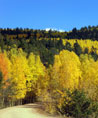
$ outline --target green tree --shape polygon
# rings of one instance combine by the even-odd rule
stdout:
[[[66,92],[66,96],[64,97],[64,101],[62,105],[61,109],[58,110],[62,113],[61,114],[65,115],[64,114],[68,116],[71,116],[75,118],[89,118],[89,116],[90,116],[94,113],[98,111],[98,105],[96,101],[96,103],[86,96],[86,94],[82,91],[80,91],[76,89],[73,91],[71,91],[67,90]]]
[[[65,49],[71,51],[72,51],[72,48],[70,43],[68,42],[66,42]]]
[[[77,55],[80,56],[81,52],[82,54],[82,49],[78,43],[77,40],[75,44],[74,42],[74,50]]]

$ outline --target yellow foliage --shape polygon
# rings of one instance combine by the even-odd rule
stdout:
[[[53,67],[53,73],[52,71],[53,77],[53,81],[57,83],[56,84],[58,83],[59,88],[65,89],[65,88],[69,89],[67,88],[72,89],[77,88],[79,83],[79,77],[81,76],[81,72],[79,68],[80,68],[80,62],[78,56],[73,52],[71,52],[64,50],[60,52],[60,54],[55,56],[55,59]]]
[[[15,99],[19,99],[24,98],[24,97],[26,93],[26,76],[28,67],[26,58],[21,56],[22,57],[18,56],[15,56],[17,57],[13,56],[11,59],[12,63],[11,70],[11,82],[12,86],[13,96]]]
[[[69,42],[71,45],[73,49],[74,47],[74,43],[76,43],[76,40],[77,40],[78,43],[81,47],[83,52],[85,49],[86,48],[88,48],[88,52],[89,54],[92,50],[93,51],[94,48],[94,52],[95,50],[98,55],[98,41],[94,41],[87,39],[89,40],[82,40],[72,39],[68,40],[69,39],[64,39],[62,40],[64,45],[66,45],[66,42]],[[92,49],[92,47],[93,47],[93,48]]]
[[[88,94],[91,98],[96,99],[98,99],[98,91],[97,93],[98,89],[98,61],[95,62],[90,56],[86,55],[81,55],[81,59],[80,57],[81,61],[81,67],[82,75],[82,79],[80,85],[81,83],[81,88],[85,90],[87,93],[88,91]]]
[[[44,72],[45,68],[42,63],[39,56],[35,55],[32,53],[31,53],[28,59],[28,62],[29,72],[27,76],[28,76],[28,82],[29,86],[34,88],[38,79],[39,79],[39,77],[44,75],[45,74],[45,70]]]

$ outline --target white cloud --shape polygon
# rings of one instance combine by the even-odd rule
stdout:
[[[47,28],[44,30],[49,31],[50,30],[55,31],[64,32],[64,30],[55,28]]]
[[[52,29],[51,28],[47,28],[44,30],[48,31]]]
[[[66,32],[64,30],[60,29],[59,32]]]

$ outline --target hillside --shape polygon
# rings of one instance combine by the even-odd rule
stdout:
[[[49,65],[54,63],[54,55],[59,54],[60,51],[64,49],[66,50],[73,51],[79,56],[80,54],[84,54],[86,53],[92,55],[92,56],[96,61],[98,57],[98,42],[97,44],[98,36],[98,26],[89,26],[87,27],[82,27],[82,28],[78,30],[75,28],[71,29],[73,30],[69,32],[61,32],[54,30],[48,30],[50,31],[42,30],[37,30],[25,28],[25,29],[20,28],[12,29],[9,28],[5,29],[0,28],[0,47],[2,52],[4,52],[4,50],[8,51],[12,49],[12,48],[16,48],[18,49],[20,48],[29,55],[32,51],[35,54],[40,56],[41,60],[46,67],[50,66]]]
[[[68,116],[72,116],[74,118],[86,118],[93,115],[98,116],[98,40],[97,42],[98,36],[98,26],[94,27],[85,27],[78,30],[75,28],[69,32],[61,32],[53,30],[45,31],[47,30],[42,30],[24,29],[20,28],[12,29],[6,28],[8,29],[0,29],[0,108],[5,108],[11,106],[21,105],[31,103],[37,102],[41,102],[45,107],[45,111],[51,114],[60,114]],[[21,107],[14,107],[17,113],[15,113],[13,108],[9,111],[10,108],[4,110],[5,114],[11,113],[13,116],[13,112],[17,116],[21,110],[26,110],[25,114],[26,112],[29,116],[28,112],[32,115],[27,109],[25,109],[26,105],[23,105],[24,109],[18,109]],[[1,109],[1,115],[3,112]]]

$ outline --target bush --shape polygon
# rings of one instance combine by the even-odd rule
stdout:
[[[72,92],[68,90],[66,92],[66,97],[64,97],[64,101],[60,109],[59,108],[60,113],[67,116],[71,116],[75,118],[89,118],[89,115],[90,117],[93,113],[98,111],[98,104],[89,98],[87,98],[85,93],[83,91],[75,90]]]

